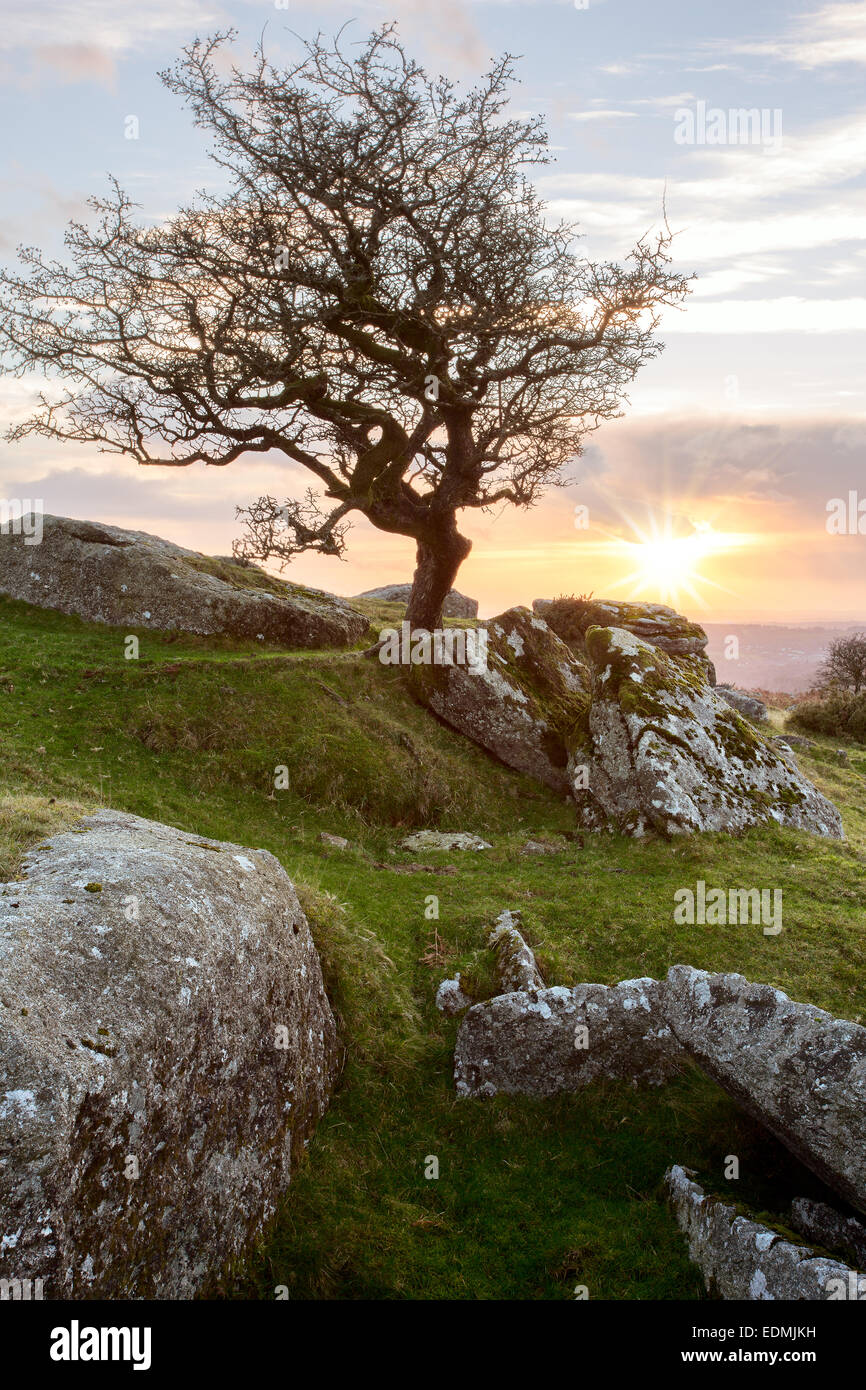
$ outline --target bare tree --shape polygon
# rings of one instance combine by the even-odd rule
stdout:
[[[94,443],[148,465],[227,464],[247,453],[275,451],[313,475],[302,501],[265,497],[240,512],[247,526],[236,555],[285,562],[302,550],[341,556],[350,514],[359,513],[380,529],[415,539],[417,562],[408,616],[415,626],[433,628],[470,543],[457,528],[461,509],[532,504],[579,454],[585,434],[621,412],[625,386],[662,347],[653,337],[662,307],[681,301],[688,282],[670,269],[670,232],[639,242],[624,265],[591,262],[576,252],[574,226],[549,224],[524,168],[548,162],[543,124],[507,115],[514,59],[504,55],[468,93],[425,74],[385,25],[347,57],[339,39],[306,43],[302,60],[288,70],[273,67],[260,47],[250,71],[223,71],[219,52],[233,32],[194,42],[162,80],[209,134],[229,191],[199,197],[161,226],[140,226],[133,205],[115,182],[109,199],[92,199],[97,225],[71,224],[66,237],[71,266],[22,248],[23,271],[0,276],[0,339],[19,374],[36,369],[63,379],[62,391],[9,433]]]
[[[852,689],[855,695],[866,688],[866,632],[860,632],[840,637],[831,642],[827,650],[827,654],[818,672],[819,684],[824,688],[842,687],[846,689]]]

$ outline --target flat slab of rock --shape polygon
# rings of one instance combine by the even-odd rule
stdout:
[[[458,1095],[466,1097],[513,1093],[543,1096],[579,1090],[602,1076],[658,1085],[679,1070],[683,1055],[658,1010],[660,983],[647,978],[622,982],[614,987],[591,984],[508,993],[473,1006],[464,1017],[456,1040],[454,1076]]]
[[[271,1216],[327,1102],[338,1066],[338,1042],[314,944],[290,880],[272,854],[212,840],[118,812],[102,810],[28,854],[23,881],[0,884],[0,1278],[43,1279],[45,1298],[186,1299],[205,1288]]]
[[[488,633],[486,667],[475,669],[451,663],[411,667],[411,678],[418,698],[445,721],[516,770],[524,772],[557,791],[568,794],[571,784],[567,771],[572,732],[586,717],[589,703],[587,669],[541,619],[518,606],[481,625]]]
[[[735,1207],[705,1193],[693,1179],[692,1171],[675,1164],[665,1175],[666,1190],[678,1224],[688,1240],[690,1257],[702,1272],[707,1290],[721,1299],[750,1301],[785,1300],[825,1301],[833,1299],[858,1298],[866,1294],[866,1277],[843,1263],[817,1254],[812,1249],[791,1243],[769,1227],[738,1213]]]
[[[757,696],[730,686],[716,684],[715,689],[717,694],[746,718],[759,722],[764,721],[767,717],[767,704]]]
[[[431,850],[440,851],[460,850],[465,851],[478,851],[492,849],[492,845],[479,837],[466,832],[443,832],[423,830],[414,833],[404,839],[399,846],[402,850],[417,851]]]
[[[340,850],[346,850],[349,846],[349,840],[344,837],[324,831],[320,831],[320,841],[327,846],[333,848]]]
[[[113,626],[185,631],[202,635],[225,634],[247,639],[260,639],[292,648],[347,647],[359,641],[368,628],[368,619],[335,596],[277,579],[255,566],[198,554],[155,536],[114,526],[46,515],[43,519],[43,539],[39,545],[27,545],[23,536],[13,534],[10,523],[0,528],[0,593],[25,602]]]
[[[453,589],[446,595],[443,605],[443,617],[474,619],[478,616],[478,601],[468,597]],[[371,589],[355,596],[359,598],[370,598],[390,602],[408,603],[412,588],[412,584],[394,584]]]
[[[660,996],[660,1013],[681,1045],[713,1079],[832,1188],[861,1211],[866,1211],[866,1028],[832,1016],[813,1006],[791,1001],[785,993],[767,985],[751,983],[739,974],[711,974],[683,964],[670,969]]]
[[[786,746],[792,749],[802,748],[803,749],[810,749],[814,747],[813,741],[805,737],[785,733],[784,735],[776,736],[773,740],[776,744]]]
[[[826,836],[844,838],[840,813],[801,773],[794,762],[720,698],[701,676],[624,629],[594,627],[586,635],[586,654],[593,671],[593,692],[585,744],[571,753],[571,769],[585,769],[586,790],[574,789],[587,827],[609,824],[626,834],[641,835],[651,829],[667,835],[700,831],[739,831],[744,827],[772,822]]]

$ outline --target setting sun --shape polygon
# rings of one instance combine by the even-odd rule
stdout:
[[[717,588],[721,587],[700,571],[701,562],[712,556],[740,547],[748,543],[749,537],[741,534],[718,532],[707,522],[692,522],[693,531],[687,535],[675,536],[669,518],[660,529],[654,521],[647,536],[635,525],[636,540],[619,540],[619,551],[633,567],[621,580],[621,586],[631,585],[630,598],[650,594],[657,598],[676,604],[685,594],[698,603],[704,602],[698,586],[702,584]]]
[[[647,582],[660,584],[673,588],[694,577],[694,566],[705,552],[700,543],[700,537],[696,536],[669,540],[645,542],[637,546],[640,572]]]

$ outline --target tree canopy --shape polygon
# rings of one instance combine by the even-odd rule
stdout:
[[[853,690],[854,694],[859,694],[861,690],[866,690],[866,632],[859,632],[842,636],[832,641],[829,645],[825,659],[819,670],[819,682],[825,688],[840,687]]]
[[[162,79],[208,135],[223,184],[156,226],[142,225],[137,209],[115,181],[109,198],[92,200],[95,224],[71,223],[66,236],[67,260],[47,260],[34,248],[21,249],[22,269],[0,276],[0,342],[16,372],[44,371],[59,385],[9,437],[32,434],[98,445],[148,466],[226,465],[246,454],[275,452],[310,475],[302,496],[260,498],[244,511],[246,531],[236,550],[251,559],[287,561],[302,550],[341,556],[351,514],[416,541],[417,566],[408,617],[419,626],[432,627],[471,543],[457,530],[460,511],[504,504],[529,507],[579,454],[586,434],[622,411],[625,388],[661,347],[655,336],[660,313],[685,295],[688,281],[672,269],[668,226],[637,244],[624,264],[591,261],[580,253],[576,226],[551,223],[526,171],[549,160],[543,121],[509,114],[515,60],[506,54],[469,91],[429,74],[407,55],[390,25],[347,52],[344,39],[309,41],[296,65],[278,69],[260,48],[248,72],[219,61],[232,32],[194,42]]]

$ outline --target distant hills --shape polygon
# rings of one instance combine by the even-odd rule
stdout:
[[[707,653],[716,666],[718,680],[745,688],[753,688],[797,694],[809,690],[814,684],[818,668],[831,641],[843,634],[866,629],[866,617],[862,622],[786,625],[782,624],[702,623],[709,638]],[[738,639],[739,654],[736,660],[726,656],[731,636]]]

